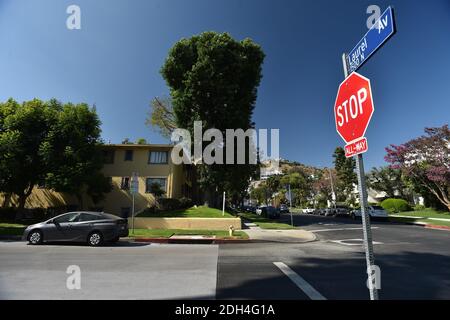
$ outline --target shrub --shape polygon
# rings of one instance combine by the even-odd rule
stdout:
[[[189,208],[193,206],[193,202],[192,199],[185,197],[183,197],[179,199],[180,203],[180,209],[185,209]]]
[[[162,198],[157,200],[156,209],[159,211],[171,211],[176,210],[181,208],[181,204],[179,199],[171,198]]]
[[[407,201],[402,199],[389,198],[382,201],[381,205],[384,209],[390,213],[395,213],[409,211],[411,210],[411,208]]]
[[[414,211],[421,211],[426,209],[427,208],[423,205],[418,204],[414,206]]]
[[[12,207],[8,207],[4,208],[0,208],[0,220],[3,221],[14,221],[16,215],[17,209]]]

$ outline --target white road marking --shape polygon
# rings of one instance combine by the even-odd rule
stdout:
[[[363,239],[344,239],[342,240],[330,240],[330,242],[337,243],[342,245],[351,246],[361,246],[363,243]],[[383,244],[384,243],[380,242],[373,241],[372,243],[375,245]],[[350,242],[356,242],[357,240],[357,243],[347,243]]]
[[[277,267],[297,285],[311,300],[328,300],[322,295],[305,280],[288,266],[282,262],[273,262]]]
[[[356,227],[354,228],[343,228],[327,229],[323,229],[309,230],[307,231],[314,232],[321,232],[338,231],[356,230],[361,230],[364,228],[360,227]],[[377,229],[380,227],[371,227],[371,229]]]

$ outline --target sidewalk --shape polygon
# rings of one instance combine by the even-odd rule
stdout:
[[[311,232],[304,230],[298,229],[280,230],[276,230],[262,229],[253,223],[243,223],[249,229],[243,229],[249,236],[251,240],[267,241],[274,242],[299,243],[311,242],[316,240],[316,236]]]

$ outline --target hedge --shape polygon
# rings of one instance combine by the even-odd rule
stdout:
[[[381,202],[381,206],[387,211],[390,213],[397,213],[402,212],[409,211],[412,209],[411,208],[407,201],[403,199],[389,198]]]

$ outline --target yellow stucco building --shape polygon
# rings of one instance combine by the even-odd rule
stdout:
[[[83,209],[106,212],[122,216],[130,216],[132,206],[132,196],[130,190],[133,172],[138,176],[138,191],[135,195],[135,210],[139,211],[152,206],[155,201],[155,197],[150,191],[150,185],[157,183],[165,192],[165,197],[172,198],[179,198],[183,196],[186,185],[182,166],[173,164],[170,156],[172,145],[161,145],[153,144],[149,145],[127,144],[111,144],[103,146],[103,153],[105,160],[103,171],[104,175],[110,179],[112,186],[112,191],[105,195],[104,201],[94,204],[88,196],[83,196]],[[81,210],[80,205],[76,197],[37,186],[26,202],[26,208],[57,208],[66,207],[68,211]]]

